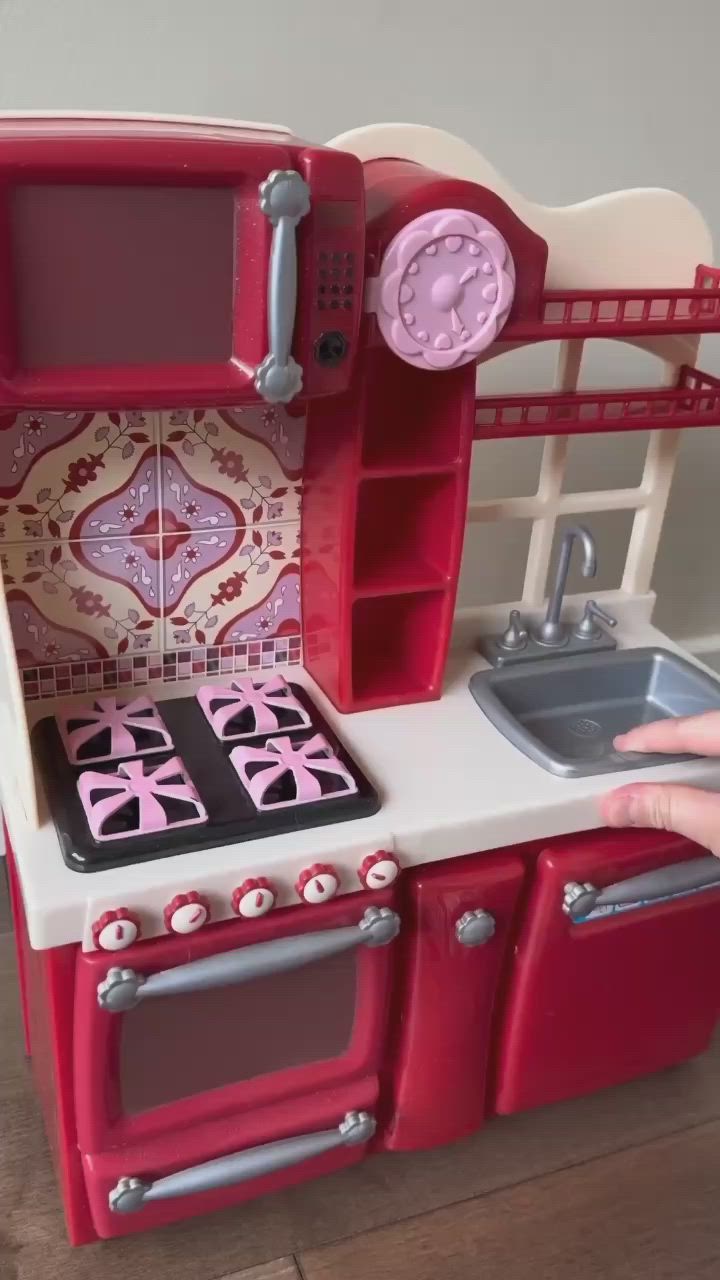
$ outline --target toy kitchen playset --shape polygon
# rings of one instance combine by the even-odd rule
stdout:
[[[523,200],[467,144],[437,130],[384,124],[311,147],[279,127],[169,118],[65,115],[0,118],[0,696],[1,786],[26,1038],[73,1243],[116,1237],[219,1209],[386,1151],[417,1150],[455,1141],[495,1117],[590,1092],[679,1062],[705,1050],[720,1014],[720,863],[686,840],[659,832],[598,830],[598,796],[632,772],[718,787],[717,765],[707,760],[622,756],[612,737],[640,721],[720,706],[720,684],[652,626],[650,579],[682,429],[720,425],[720,381],[695,367],[700,335],[720,331],[720,281],[703,218],[678,194],[636,190],[553,211]],[[522,599],[456,616],[456,591],[466,525],[525,519],[532,527]],[[575,434],[649,432],[639,487],[569,494],[565,485],[568,444]],[[536,493],[468,504],[470,466],[490,439],[543,437]],[[601,337],[632,343],[663,362],[656,388],[579,390],[583,345]],[[514,348],[550,339],[560,345],[555,390],[542,394],[483,395],[485,362]],[[622,589],[590,599],[565,593],[572,560],[590,581],[604,549],[580,518],[609,510],[632,518]],[[567,515],[576,521],[554,555],[555,527]]]

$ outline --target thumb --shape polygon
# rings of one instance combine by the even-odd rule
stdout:
[[[720,795],[683,785],[651,783],[626,785],[604,797],[601,802],[601,812],[606,823],[612,827],[631,827],[652,828],[677,833],[705,847],[716,856],[720,858]]]

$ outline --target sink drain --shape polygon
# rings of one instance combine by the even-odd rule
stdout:
[[[596,737],[602,730],[602,726],[597,722],[588,718],[581,718],[569,726],[569,731],[576,736],[586,738]]]

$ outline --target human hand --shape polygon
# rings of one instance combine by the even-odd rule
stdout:
[[[601,800],[601,811],[605,822],[612,827],[641,827],[672,831],[702,845],[720,858],[720,795],[684,785],[651,782],[629,784],[610,793]],[[686,753],[720,758],[720,710],[691,717],[660,720],[637,728],[614,739],[616,750],[676,754]]]

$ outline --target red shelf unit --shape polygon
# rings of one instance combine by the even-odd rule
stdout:
[[[697,266],[694,287],[687,289],[639,290],[574,290],[545,292],[540,299],[539,316],[522,316],[508,322],[502,332],[501,342],[519,343],[552,339],[587,338],[625,338],[654,335],[661,336],[720,331],[720,270],[702,265]]]
[[[434,378],[404,363],[382,346],[365,350],[341,415],[336,402],[316,401],[309,403],[303,503],[303,609],[306,665],[339,710],[354,711],[427,700],[439,696],[452,623],[463,538],[475,407],[475,371],[472,364]]]
[[[715,426],[720,425],[720,379],[683,365],[676,388],[624,390],[612,392],[547,393],[494,397],[479,397],[476,402],[475,439],[486,439],[543,435]]]

